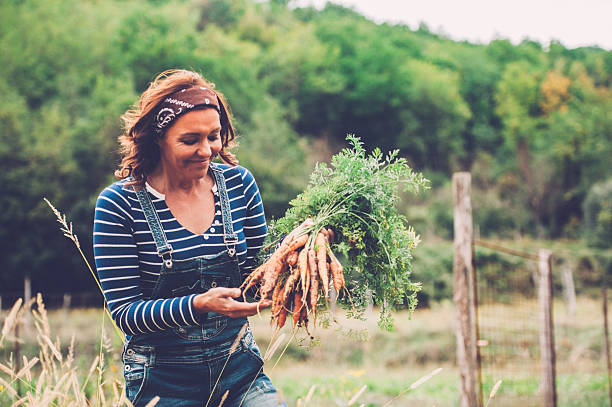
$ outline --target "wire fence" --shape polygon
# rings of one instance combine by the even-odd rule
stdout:
[[[538,295],[539,273],[536,261],[536,255],[477,240],[474,260],[477,294],[476,328],[478,333],[477,342],[480,388],[483,393],[499,380],[503,380],[502,390],[496,395],[495,406],[538,406],[547,405],[542,396],[542,323]],[[602,297],[581,297],[576,300],[571,270],[567,265],[576,263],[570,258],[556,258],[552,265],[552,323],[554,335],[553,348],[554,375],[556,387],[555,406],[612,406],[609,383],[609,345],[606,341],[605,330],[604,305],[609,299],[608,290],[602,288]],[[499,275],[500,261],[507,271]]]
[[[45,301],[45,305],[48,309],[71,308],[102,308],[104,303],[102,295],[98,292],[68,292],[64,293],[58,292],[47,292],[42,293]],[[19,298],[24,298],[24,291],[12,291],[10,292],[0,292],[0,310],[10,309]]]

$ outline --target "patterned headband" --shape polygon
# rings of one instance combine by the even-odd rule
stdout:
[[[195,108],[207,107],[211,107],[217,110],[221,115],[221,104],[216,94],[213,90],[201,86],[183,89],[172,94],[165,98],[161,104],[155,116],[155,123],[154,130],[160,137],[164,130],[168,127],[181,115]]]

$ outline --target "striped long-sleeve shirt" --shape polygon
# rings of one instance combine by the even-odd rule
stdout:
[[[152,234],[145,219],[143,211],[134,191],[125,185],[125,181],[118,181],[103,190],[96,203],[93,241],[96,266],[101,285],[113,319],[122,331],[129,335],[153,332],[185,325],[198,325],[196,315],[192,305],[195,294],[167,299],[149,299],[160,272],[162,261],[157,254]],[[223,170],[229,198],[234,231],[239,236],[236,251],[242,275],[249,273],[267,232],[264,210],[257,185],[251,173],[243,167],[237,166],[219,165]],[[223,229],[218,192],[213,188],[216,212],[212,225],[202,234],[194,234],[181,225],[173,215],[166,204],[164,195],[156,191],[147,184],[147,188],[169,242],[173,248],[173,258],[179,260],[213,256],[224,250]]]

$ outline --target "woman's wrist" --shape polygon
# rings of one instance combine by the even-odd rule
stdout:
[[[193,307],[196,312],[200,313],[204,313],[209,312],[208,299],[206,293],[202,293],[193,297],[192,304]]]

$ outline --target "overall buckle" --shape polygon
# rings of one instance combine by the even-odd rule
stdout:
[[[166,268],[172,268],[173,264],[172,255],[173,249],[171,245],[168,245],[168,246],[159,251],[158,250],[158,255],[162,260]],[[167,256],[167,258],[165,257],[163,256]]]
[[[224,242],[227,248],[228,253],[229,257],[233,257],[235,255],[236,251],[235,246],[238,242],[238,237],[235,233],[231,235],[224,235]]]

